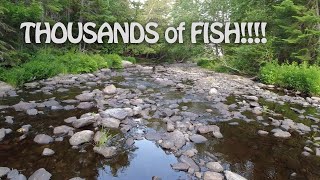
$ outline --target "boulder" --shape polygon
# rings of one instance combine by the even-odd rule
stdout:
[[[55,127],[53,131],[54,134],[57,135],[64,135],[69,133],[69,132],[74,130],[74,128],[64,125],[56,127]]]
[[[215,172],[208,171],[204,173],[204,175],[203,179],[206,180],[223,180],[224,178],[224,176],[222,174]]]
[[[104,93],[109,95],[114,94],[117,92],[117,88],[113,85],[108,85],[110,86],[106,86],[103,90]]]
[[[238,174],[234,173],[230,171],[225,171],[225,175],[227,180],[245,180],[247,179],[243,177]]]
[[[204,143],[207,141],[207,137],[206,139],[204,136],[196,134],[195,134],[191,136],[190,135],[190,140],[195,143],[197,144]]]
[[[93,116],[89,116],[85,117],[75,120],[72,122],[72,126],[75,128],[80,128],[88,126],[94,123],[95,121],[95,117]]]
[[[188,170],[190,166],[184,163],[176,163],[171,165],[172,169],[180,171],[188,171]]]
[[[222,172],[224,169],[220,163],[216,162],[210,162],[206,164],[206,167],[211,170],[215,172]]]
[[[128,115],[128,111],[122,108],[114,108],[112,109],[108,109],[100,113],[101,117],[104,118],[111,117],[121,120],[125,119]]]

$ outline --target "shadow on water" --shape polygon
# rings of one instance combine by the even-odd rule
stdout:
[[[219,125],[224,136],[223,140],[217,140],[209,136],[209,142],[204,145],[197,145],[200,156],[204,156],[206,151],[218,155],[226,168],[243,176],[249,179],[255,180],[258,179],[275,179],[279,180],[286,179],[320,179],[320,162],[319,158],[313,157],[303,157],[301,153],[305,144],[305,138],[295,134],[290,139],[277,139],[271,135],[265,136],[261,136],[256,133],[261,129],[267,130],[271,130],[265,127],[262,127],[257,123],[248,123],[241,121],[237,121],[240,125],[236,126],[232,126],[227,123],[220,123]],[[298,173],[296,177],[290,177],[294,172]]]

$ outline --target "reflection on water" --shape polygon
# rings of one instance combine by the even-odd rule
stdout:
[[[197,148],[202,155],[207,151],[214,154],[218,152],[221,157],[222,161],[227,168],[234,172],[238,173],[247,178],[252,180],[259,179],[276,179],[280,180],[285,179],[290,179],[290,175],[296,171],[297,175],[294,179],[320,179],[320,160],[314,157],[307,158],[300,156],[304,146],[305,139],[298,135],[294,135],[289,139],[279,139],[275,138],[271,135],[263,137],[258,135],[256,132],[264,127],[259,127],[260,125],[256,123],[249,123],[240,122],[240,126],[231,126],[226,123],[221,123],[220,125],[224,138],[219,141],[209,137],[210,141],[205,145],[198,145]],[[266,130],[270,130],[265,128],[264,128]]]
[[[142,140],[140,141],[136,141],[134,145],[138,148],[130,154],[130,166],[124,166],[119,170],[115,173],[109,166],[105,166],[101,168],[99,168],[98,173],[98,179],[102,180],[109,179],[152,179],[153,176],[161,177],[163,179],[178,179],[183,178],[184,180],[186,175],[184,173],[180,173],[173,170],[170,165],[171,164],[177,163],[177,158],[173,155],[168,155],[160,148],[156,146],[153,142],[146,140]]]

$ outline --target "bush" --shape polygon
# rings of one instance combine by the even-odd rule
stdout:
[[[201,59],[197,61],[197,65],[201,67],[210,69],[214,69],[215,65],[215,61],[207,59]]]
[[[320,95],[320,67],[316,66],[309,66],[305,64],[300,65],[294,64],[289,64],[279,65],[276,63],[268,63],[260,69],[260,78],[264,83],[271,84],[286,88],[291,88],[302,92],[309,93],[316,95]]]
[[[6,81],[8,83],[15,86],[20,86],[27,82],[48,78],[56,75],[62,73],[70,73],[74,74],[83,73],[87,73],[95,71],[101,68],[107,68],[111,67],[116,68],[122,68],[122,58],[116,54],[104,55],[104,56],[97,54],[86,54],[81,52],[77,52],[72,50],[64,54],[60,52],[56,52],[51,49],[40,49],[30,61],[19,66],[7,69],[0,67],[0,80]]]
[[[108,54],[110,55],[105,55],[104,59],[108,62],[109,66],[110,67],[118,69],[122,68],[122,59],[119,55],[115,54]]]
[[[132,57],[125,57],[124,59],[127,61],[132,62],[130,63],[136,64],[137,63],[136,58]]]

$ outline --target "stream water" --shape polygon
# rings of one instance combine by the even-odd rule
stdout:
[[[66,136],[62,142],[56,142],[46,145],[38,145],[33,141],[34,135],[42,133],[52,135],[53,127],[65,124],[64,119],[74,116],[78,118],[87,112],[98,113],[98,108],[53,111],[46,108],[37,108],[44,113],[36,116],[30,116],[23,112],[16,112],[13,108],[2,109],[0,116],[0,127],[13,129],[12,133],[6,136],[0,143],[0,166],[16,169],[27,177],[40,168],[44,168],[53,175],[51,179],[68,179],[74,177],[81,177],[87,179],[151,179],[155,176],[165,179],[197,179],[186,172],[173,171],[171,165],[178,162],[178,158],[161,148],[157,143],[143,138],[135,140],[133,148],[123,148],[114,158],[106,159],[92,151],[93,144],[84,144],[78,149],[72,149]],[[113,78],[105,80],[119,88],[134,89],[138,83],[155,90],[151,93],[162,93],[164,100],[179,100],[187,98],[194,101],[179,104],[180,108],[184,106],[188,107],[188,111],[194,112],[202,115],[198,122],[206,121],[219,126],[224,137],[223,139],[216,139],[207,134],[208,141],[204,144],[191,145],[199,151],[195,159],[205,159],[209,156],[214,156],[220,161],[224,168],[250,179],[320,179],[320,158],[315,156],[305,157],[301,155],[306,142],[313,134],[300,135],[294,132],[289,139],[279,139],[272,136],[261,136],[257,134],[258,130],[272,130],[273,128],[254,121],[249,123],[236,119],[226,122],[219,122],[219,111],[215,108],[214,103],[194,94],[187,94],[183,92],[175,91],[167,87],[161,87],[148,76],[133,72],[128,78],[116,73]],[[21,101],[31,101],[42,102],[53,97],[64,106],[63,100],[73,99],[85,90],[103,89],[104,85],[96,85],[98,86],[71,87],[68,92],[60,92],[54,91],[49,95],[40,92],[34,93],[36,89],[24,89],[15,97],[8,97],[1,99],[0,105],[13,105]],[[260,99],[259,103],[271,110],[297,122],[302,122],[307,125],[315,125],[309,120],[301,120],[296,113],[289,109],[293,107],[305,110],[305,115],[311,115],[319,118],[319,110],[312,107],[305,108],[294,104],[286,104],[282,105],[265,101]],[[131,134],[148,131],[165,132],[167,127],[163,121],[156,119],[145,120],[146,126],[141,126],[131,130]],[[19,141],[18,139],[21,134],[15,131],[25,124],[30,124],[32,127],[26,139]],[[41,156],[42,151],[46,147],[53,149],[56,153],[50,157]],[[120,143],[128,136],[120,131],[112,131]],[[242,100],[230,96],[225,104],[233,104]],[[14,124],[9,124],[4,122],[5,116],[14,116]],[[256,115],[248,112],[243,112],[248,117],[254,119]],[[263,113],[263,117],[266,121],[270,115]],[[230,125],[229,122],[238,122],[238,125]],[[206,109],[213,109],[209,114]],[[296,172],[296,176],[291,175]]]

